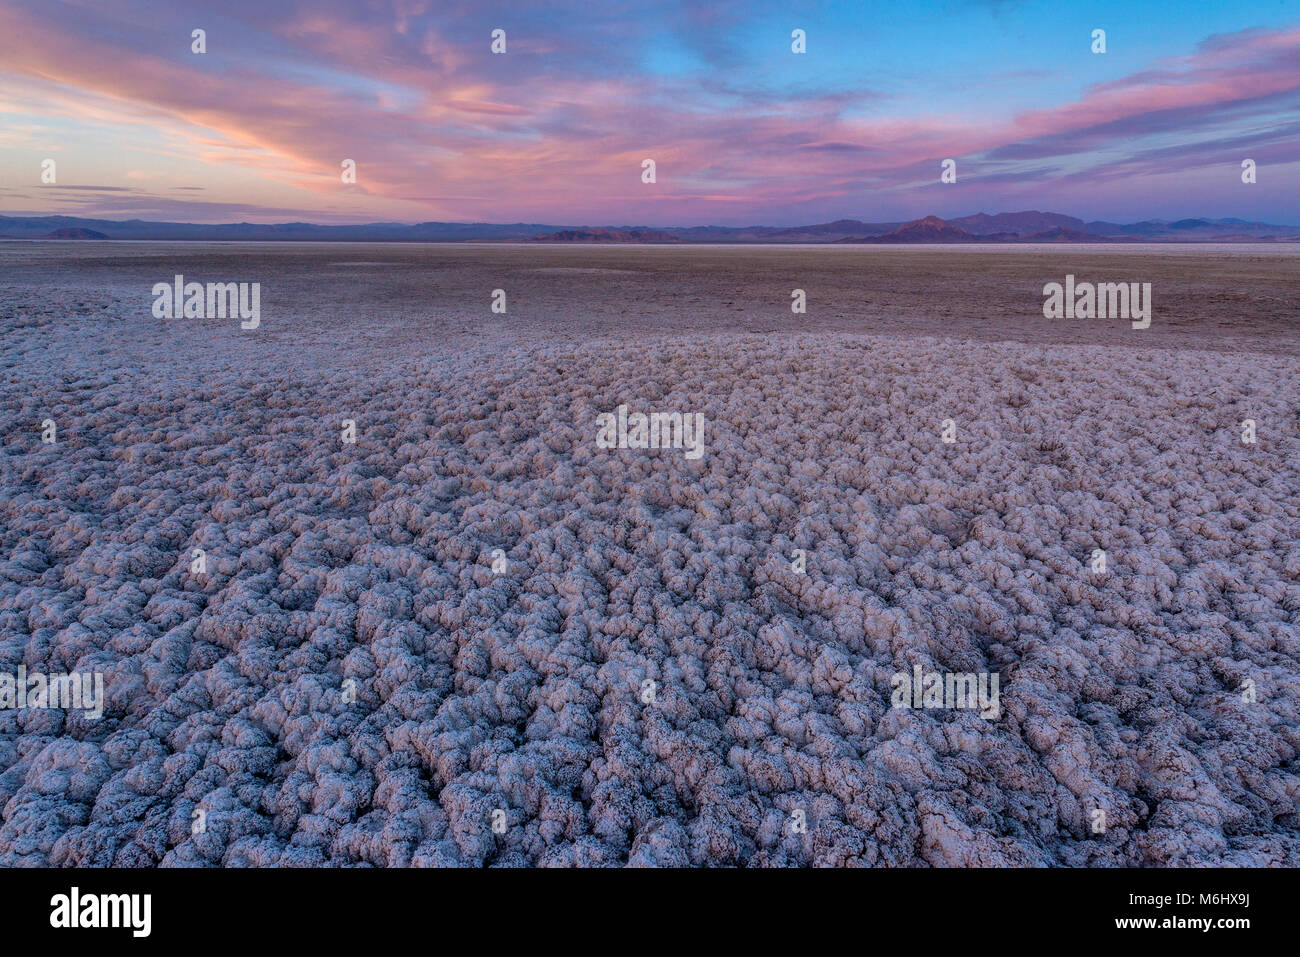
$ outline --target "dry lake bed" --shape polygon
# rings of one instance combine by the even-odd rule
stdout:
[[[4,243],[0,260],[0,865],[188,865],[1300,865],[1300,246],[786,247]],[[1121,319],[1044,319],[1044,287],[1072,275],[1078,283],[1151,283],[1149,329]],[[156,319],[154,285],[258,282],[260,318]],[[14,697],[21,675],[96,677],[101,692],[75,709]],[[700,424],[691,445],[640,448],[637,415]]]

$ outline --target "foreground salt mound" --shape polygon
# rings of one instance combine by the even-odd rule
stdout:
[[[1068,865],[1299,864],[1300,490],[1296,361],[1290,358],[818,335],[498,348],[491,355],[317,371],[191,358],[168,371],[8,376],[0,386],[5,427],[0,454],[0,670],[104,671],[108,700],[102,721],[56,711],[0,711],[0,863],[7,865],[375,864],[380,865]],[[706,414],[706,455],[596,448],[595,417],[618,406]],[[926,670],[999,673],[1001,716],[890,708],[890,675],[919,664]],[[36,423],[57,420],[59,444],[40,445]],[[340,419],[357,420],[358,444],[339,443]],[[1239,442],[1242,419],[1259,422],[1258,445]],[[207,551],[207,576],[189,574],[193,548]],[[1105,577],[1087,567],[1094,548],[1109,554]],[[1091,833],[1092,808],[1106,809],[1106,833]],[[938,441],[946,418],[959,428],[955,446]],[[807,550],[807,575],[789,567],[795,548]],[[194,809],[206,811],[207,833],[190,833]],[[792,811],[805,812],[808,833],[791,832]],[[492,550],[506,553],[507,573],[493,574]],[[505,834],[492,833],[493,810],[506,811]]]

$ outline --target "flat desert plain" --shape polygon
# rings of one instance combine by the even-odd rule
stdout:
[[[184,244],[0,242],[0,673],[100,675],[103,712],[30,706],[0,709],[0,865],[620,866],[1300,865],[1300,247],[758,247]],[[1076,281],[1151,283],[1151,328],[1112,319],[1044,319],[1043,286]],[[187,281],[260,283],[260,321],[154,318],[152,286]],[[598,422],[615,409],[702,416],[701,450],[603,447]],[[899,677],[970,675],[996,691],[981,709],[898,696]],[[792,290],[805,290],[807,314],[791,313]]]

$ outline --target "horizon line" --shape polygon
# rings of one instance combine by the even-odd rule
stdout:
[[[107,223],[143,223],[214,228],[229,226],[268,227],[283,226],[307,226],[324,229],[339,229],[382,226],[410,228],[426,225],[503,227],[520,226],[556,227],[560,229],[663,230],[715,229],[722,230],[771,229],[796,229],[830,225],[838,222],[905,226],[934,218],[948,224],[978,216],[996,217],[1033,214],[1065,217],[1084,223],[1106,223],[1122,226],[1133,226],[1148,223],[1165,225],[1197,221],[1214,224],[1229,223],[1257,226],[1273,226],[1300,230],[1299,224],[1244,219],[1236,216],[1215,218],[1193,215],[1176,218],[1147,218],[1134,220],[1086,219],[1075,214],[1043,209],[1019,209],[988,213],[983,210],[952,217],[930,214],[910,219],[869,220],[848,215],[828,220],[785,224],[756,222],[743,225],[725,225],[714,223],[680,223],[657,225],[646,223],[582,223],[470,220],[370,220],[333,223],[299,219],[256,222],[247,220],[210,222],[184,220],[132,218],[115,219],[98,216],[81,216],[64,213],[16,213],[0,211],[0,219],[24,220],[63,219]]]

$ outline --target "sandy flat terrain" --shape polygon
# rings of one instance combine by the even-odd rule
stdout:
[[[1300,252],[1271,247],[986,249],[301,246],[0,243],[0,670],[102,671],[107,699],[102,720],[38,709],[0,711],[0,864],[847,865],[1065,864],[1069,865],[1300,864],[1300,632],[1300,334],[1296,298]],[[154,320],[150,287],[180,272],[193,281],[261,281],[262,327],[247,333],[231,320]],[[1041,287],[1069,273],[1082,280],[1152,282],[1155,311],[1148,331],[1114,320],[1044,320]],[[890,677],[919,665],[924,671],[998,674],[1001,710],[992,721],[967,710],[893,708]],[[597,416],[618,407],[703,414],[705,453],[598,447]],[[790,314],[790,289],[808,290],[808,315]],[[508,314],[489,312],[492,289],[507,290]],[[357,444],[340,442],[341,420],[356,420]],[[44,419],[58,423],[58,443],[40,443]],[[1258,442],[1239,441],[1245,418],[1257,422]],[[207,572],[191,574],[193,549],[205,550]]]

